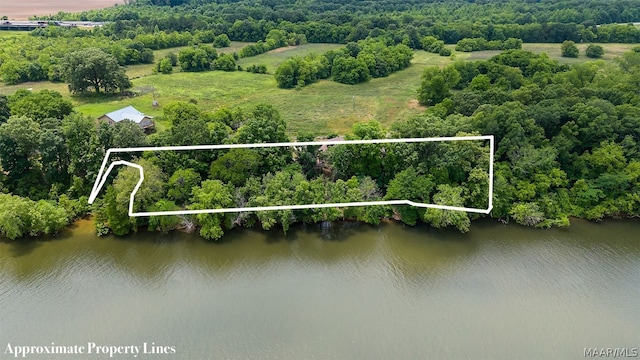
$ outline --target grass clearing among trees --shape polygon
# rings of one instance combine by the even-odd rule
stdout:
[[[250,107],[262,102],[270,103],[277,108],[287,123],[291,135],[309,131],[318,135],[333,133],[346,133],[355,122],[376,119],[385,127],[399,120],[425,111],[416,101],[416,91],[420,86],[422,73],[427,66],[446,66],[454,61],[450,58],[420,50],[416,51],[409,67],[384,78],[373,79],[362,84],[346,85],[327,80],[323,80],[298,90],[279,89],[273,76],[276,66],[291,56],[304,56],[311,53],[319,54],[332,49],[341,48],[342,44],[306,44],[276,49],[254,57],[239,59],[238,64],[242,66],[265,64],[271,74],[255,74],[244,72],[211,71],[196,73],[179,72],[179,67],[174,67],[175,73],[168,75],[152,75],[153,64],[127,66],[127,73],[130,77],[141,76],[132,80],[134,92],[143,92],[139,96],[127,98],[117,96],[97,97],[71,97],[65,83],[35,82],[13,85],[0,85],[0,93],[10,94],[19,89],[32,89],[36,91],[47,89],[58,91],[71,100],[80,112],[96,117],[131,104],[144,113],[157,117],[163,116],[162,107],[174,101],[196,100],[199,107],[205,110],[215,110],[219,108]],[[550,57],[562,63],[578,63],[593,60],[585,56],[586,44],[578,44],[581,53],[578,58],[561,58],[560,53],[560,44],[523,44],[523,50],[548,53]],[[487,59],[500,53],[500,51],[454,52],[454,59],[473,61]],[[634,44],[601,44],[605,50],[604,60],[609,61],[632,48]],[[220,53],[232,53],[249,44],[245,42],[232,42],[231,47],[216,49]],[[182,47],[154,51],[155,61],[159,61],[170,52],[178,53]],[[156,118],[157,130],[164,130],[169,125]],[[152,107],[153,88],[160,106]]]

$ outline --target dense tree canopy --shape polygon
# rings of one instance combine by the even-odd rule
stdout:
[[[109,92],[124,91],[132,86],[122,67],[118,65],[117,61],[115,57],[97,48],[91,48],[89,49],[76,51],[69,54],[65,57],[62,63],[62,71],[72,93],[83,93],[92,90],[96,93],[100,93],[100,91]]]

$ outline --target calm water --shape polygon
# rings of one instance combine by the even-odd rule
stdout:
[[[124,239],[94,237],[90,223],[85,221],[55,240],[0,245],[0,359],[8,343],[15,345],[86,345],[87,341],[105,345],[141,345],[145,342],[176,347],[176,355],[148,355],[141,358],[218,359],[350,359],[447,359],[583,358],[583,347],[640,347],[640,221],[597,223],[574,221],[570,229],[536,230],[487,222],[474,224],[469,234],[430,230],[426,227],[409,228],[392,223],[376,227],[356,224],[296,227],[286,237],[278,232],[237,231],[217,245],[186,234],[161,235],[144,233]]]

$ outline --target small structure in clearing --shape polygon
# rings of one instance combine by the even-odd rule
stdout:
[[[108,113],[98,118],[99,121],[105,121],[112,125],[119,122],[126,120],[132,121],[146,131],[151,131],[154,127],[153,117],[140,112],[132,106],[127,106],[127,107]]]

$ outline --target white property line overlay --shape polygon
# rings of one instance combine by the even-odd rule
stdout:
[[[130,196],[128,215],[132,217],[137,217],[215,213],[285,210],[292,210],[320,208],[350,207],[380,205],[407,205],[424,208],[429,208],[487,214],[492,210],[493,202],[494,135],[483,135],[481,136],[443,137],[388,139],[322,141],[312,142],[259,143],[255,144],[230,144],[208,145],[178,146],[147,147],[125,148],[113,148],[108,150],[105,156],[88,200],[89,204],[93,203],[106,181],[108,176],[113,168],[118,165],[126,165],[139,169],[140,177]],[[483,209],[420,203],[408,200],[400,200],[314,204],[255,207],[186,210],[152,212],[133,212],[134,198],[144,179],[144,168],[140,165],[123,160],[113,161],[105,172],[105,167],[111,154],[116,153],[123,153],[153,151],[173,151],[206,150],[243,148],[256,148],[310,146],[354,144],[414,143],[425,142],[469,141],[474,140],[489,140],[490,144],[489,177],[489,190],[488,209]]]

